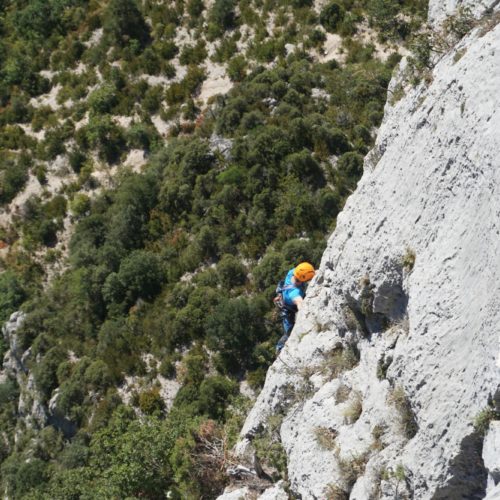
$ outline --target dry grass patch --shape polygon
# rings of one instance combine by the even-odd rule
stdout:
[[[338,388],[335,393],[335,400],[336,404],[340,404],[348,400],[350,394],[352,390],[351,388],[344,384],[341,384]]]
[[[346,407],[343,411],[343,415],[347,423],[353,425],[360,417],[363,409],[362,404],[362,398],[361,393],[356,391]]]
[[[359,352],[355,346],[349,346],[345,347],[341,345],[338,345],[330,351],[326,353],[319,369],[320,373],[325,376],[329,380],[336,378],[343,372],[353,369],[359,362]]]
[[[338,432],[332,428],[321,426],[317,426],[314,430],[315,439],[322,449],[328,450],[332,451],[337,449],[336,438],[338,436]]]
[[[392,389],[388,397],[388,403],[392,404],[398,412],[400,419],[401,431],[406,438],[410,439],[416,435],[418,428],[414,414],[409,400],[405,392],[403,387],[400,385]]]

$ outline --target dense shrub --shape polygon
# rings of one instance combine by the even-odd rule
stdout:
[[[5,407],[10,402],[16,401],[19,395],[19,388],[16,381],[13,379],[8,378],[4,382],[0,384],[0,407]]]
[[[204,62],[208,54],[204,43],[198,42],[195,46],[185,45],[180,54],[179,60],[181,64],[186,65],[196,65]]]
[[[131,305],[140,297],[146,299],[150,299],[159,292],[163,279],[159,260],[156,255],[143,250],[137,250],[122,261],[118,272],[110,274],[106,280],[103,287],[103,297],[110,303],[121,303],[123,300],[127,305]]]
[[[17,276],[11,271],[6,271],[0,274],[0,324],[3,324],[8,318],[20,305],[26,297],[25,292]]]
[[[342,5],[336,2],[331,2],[325,6],[322,10],[320,14],[320,21],[323,26],[327,31],[332,32],[336,32],[339,25],[343,20],[345,15],[345,11]]]
[[[209,22],[211,23],[213,34],[220,35],[225,31],[233,27],[235,23],[235,0],[215,0],[215,1],[209,13]]]
[[[240,298],[225,301],[216,307],[213,313],[207,320],[206,328],[208,346],[219,353],[220,363],[220,369],[233,373],[252,365],[255,361],[249,353],[253,345],[263,338],[265,331],[262,319],[266,304],[259,300],[250,301]]]
[[[159,390],[155,388],[148,390],[146,390],[140,393],[139,398],[139,407],[142,412],[148,415],[159,415],[163,412],[164,408],[164,403],[159,393]]]
[[[117,103],[117,89],[111,84],[103,84],[97,89],[89,95],[88,102],[90,109],[96,113],[109,113],[112,109]]]
[[[349,152],[342,155],[339,159],[337,166],[339,170],[345,175],[350,178],[354,179],[358,179],[361,175],[363,171],[363,156],[353,152]]]
[[[121,127],[115,124],[113,120],[108,115],[91,117],[87,126],[83,129],[85,134],[84,141],[91,147],[96,148],[101,159],[105,160],[110,163],[114,163],[118,160],[124,149],[125,142],[124,133]]]
[[[230,289],[236,286],[245,284],[246,278],[246,270],[238,258],[232,255],[224,255],[217,266],[217,271],[219,276],[219,280],[222,286],[226,289]]]
[[[28,166],[25,162],[10,160],[6,158],[0,161],[0,204],[7,203],[11,201],[24,186],[28,179]]]
[[[200,411],[205,414],[210,418],[218,420],[224,417],[228,401],[232,396],[236,396],[238,392],[238,384],[234,381],[222,376],[213,376],[205,379],[200,386],[200,395],[199,399],[200,403]]]
[[[228,64],[227,71],[229,78],[233,81],[238,82],[244,79],[246,75],[246,71],[247,63],[245,57],[240,54],[231,58]]]
[[[147,43],[149,39],[149,29],[135,1],[133,0],[111,0],[107,6],[104,13],[103,26],[105,32],[111,39],[115,43],[122,46],[129,45],[134,39],[141,44]]]
[[[58,347],[54,347],[49,350],[35,368],[34,374],[37,387],[41,392],[45,398],[49,399],[53,389],[57,388],[57,381],[56,374],[58,366],[66,358],[64,351]]]

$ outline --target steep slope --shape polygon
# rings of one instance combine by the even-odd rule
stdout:
[[[282,421],[279,433],[287,458],[291,491],[303,498],[430,498],[483,498],[488,474],[481,459],[482,431],[497,413],[500,373],[498,323],[500,314],[499,295],[500,174],[498,154],[500,147],[500,119],[498,89],[500,85],[500,26],[490,22],[477,28],[434,67],[429,84],[407,89],[404,98],[386,107],[386,115],[374,150],[367,158],[363,178],[341,214],[292,335],[284,351],[268,372],[266,384],[245,424],[237,451],[241,457],[250,452],[252,439],[269,435],[268,417],[279,415]],[[395,102],[400,82],[396,78],[392,84]],[[442,8],[431,2],[431,18]]]
[[[429,20],[431,23],[438,24],[443,21],[446,17],[455,13],[460,8],[470,9],[472,14],[479,18],[487,9],[493,8],[499,4],[498,0],[444,0],[439,2],[431,0],[429,4]]]

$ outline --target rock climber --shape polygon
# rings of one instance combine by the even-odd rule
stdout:
[[[274,301],[280,311],[284,333],[276,345],[276,352],[279,353],[284,346],[295,323],[295,317],[297,312],[302,306],[305,294],[306,283],[310,281],[315,275],[314,267],[309,262],[302,262],[294,268],[289,270],[284,280],[279,282],[276,292],[277,294]]]

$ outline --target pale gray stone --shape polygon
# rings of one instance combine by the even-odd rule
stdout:
[[[260,500],[288,500],[289,497],[284,488],[284,482],[280,481],[272,487],[265,490],[258,498]]]
[[[496,485],[500,483],[500,421],[491,421],[490,425],[483,444],[483,451],[482,455],[485,466],[488,470],[489,476],[491,480],[490,484]]]
[[[431,83],[405,88],[405,96],[394,105],[388,104],[375,148],[368,157],[363,177],[340,216],[289,341],[267,374],[265,385],[244,425],[236,452],[249,455],[253,437],[266,427],[269,415],[284,414],[280,435],[288,460],[288,476],[293,494],[306,498],[325,498],[329,486],[346,486],[346,470],[355,466],[359,469],[350,498],[391,498],[405,491],[417,499],[480,498],[486,494],[487,472],[478,453],[481,443],[472,423],[497,392],[500,382],[499,353],[500,279],[500,29],[498,24],[485,34],[476,29],[435,65]],[[328,355],[336,346],[356,344],[361,360],[353,370],[328,377]],[[400,403],[394,402],[394,387],[401,387],[417,425],[414,436],[409,435]],[[321,429],[333,429],[334,438],[328,447],[320,441]],[[351,391],[346,401],[338,401],[337,392],[341,386]],[[360,402],[359,418],[348,417]],[[441,9],[436,1],[431,2],[431,14]],[[380,372],[381,360],[386,360],[386,377]]]
[[[474,16],[478,18],[489,8],[495,7],[499,2],[495,0],[435,0],[429,2],[429,20],[432,24],[437,25],[441,23],[447,17],[455,14],[460,7],[469,9]]]
[[[243,487],[235,490],[229,491],[225,491],[222,495],[218,497],[218,500],[246,500],[248,497],[250,493],[250,489],[247,487]]]
[[[488,493],[484,500],[500,500],[500,484],[499,484],[490,491]]]

